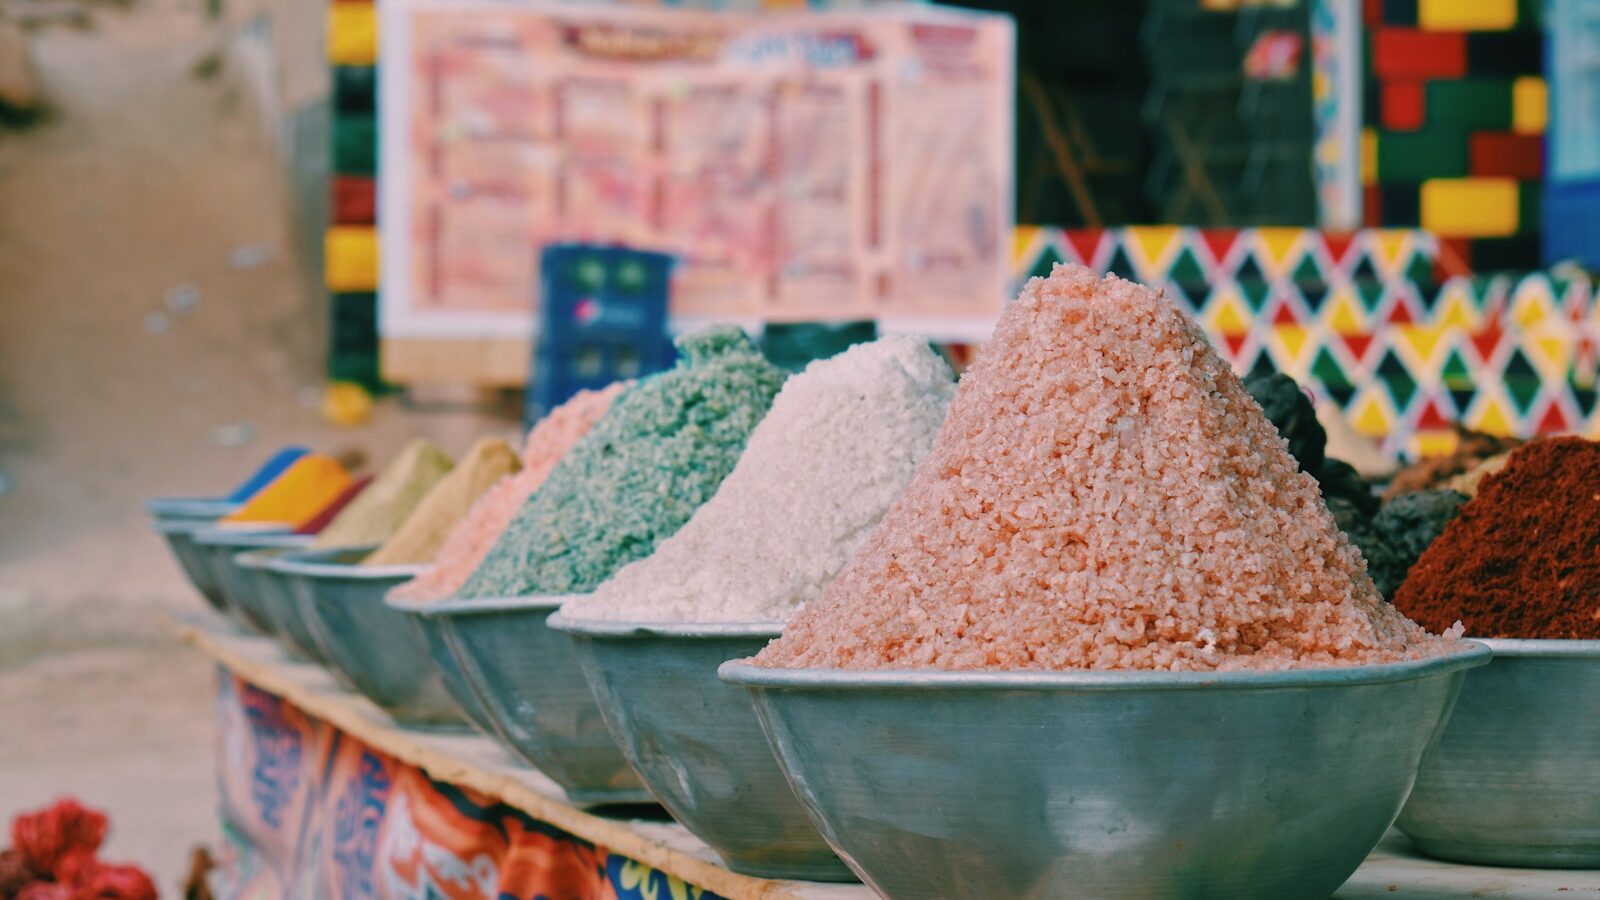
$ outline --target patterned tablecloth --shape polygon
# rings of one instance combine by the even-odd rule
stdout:
[[[230,851],[224,854],[219,895],[232,898],[390,897],[495,900],[499,898],[547,898],[551,900],[696,900],[716,895],[537,820],[523,812],[469,790],[440,782],[221,668],[216,704],[222,817]]]

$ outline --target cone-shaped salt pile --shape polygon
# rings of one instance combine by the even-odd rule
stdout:
[[[1315,480],[1299,471],[1285,444],[1196,326],[1155,291],[1078,267],[1058,266],[1048,279],[1034,279],[1002,318],[992,339],[964,378],[945,425],[906,491],[840,576],[757,657],[760,664],[787,667],[997,669],[1225,669],[1373,663],[1441,652],[1449,646],[1385,605],[1318,496]]]
[[[434,443],[425,439],[413,441],[319,533],[312,546],[319,549],[337,547],[379,544],[388,539],[413,510],[427,492],[451,470],[453,464],[449,456]]]
[[[432,560],[450,531],[480,496],[495,483],[520,469],[520,460],[512,446],[499,438],[484,438],[477,442],[446,476],[431,488],[392,536],[376,551],[364,560],[362,565],[416,565]]]
[[[782,622],[819,595],[903,489],[933,441],[955,389],[953,372],[924,340],[894,337],[856,346],[835,357],[814,363],[787,381],[732,472],[711,499],[651,556],[622,568],[591,595],[565,604],[562,612],[576,618],[643,621]]]
[[[223,526],[253,526],[271,524],[294,529],[315,516],[318,511],[341,495],[351,483],[351,478],[342,465],[331,457],[314,453],[299,455],[274,478],[232,513],[220,520]]]
[[[315,515],[300,524],[295,530],[296,535],[316,535],[326,528],[373,480],[373,476],[365,475],[352,481],[340,494],[317,511]]]
[[[276,479],[295,462],[310,452],[308,448],[297,446],[289,446],[281,449],[267,460],[253,473],[230,492],[225,499],[233,502],[242,503],[248,500]]]
[[[580,391],[540,420],[528,435],[522,458],[522,470],[491,487],[450,533],[434,559],[434,565],[392,591],[397,600],[432,601],[446,598],[458,591],[474,570],[478,567],[530,495],[544,482],[558,461],[579,441],[608,410],[612,400],[627,384],[620,381],[598,391]]]
[[[680,360],[673,369],[648,378],[621,393],[605,417],[558,464],[544,484],[533,495],[462,589],[461,596],[474,597],[580,593],[592,590],[620,566],[650,554],[657,542],[675,533],[726,477],[783,381],[783,374],[761,357],[747,337],[735,329],[717,329],[679,340]]]

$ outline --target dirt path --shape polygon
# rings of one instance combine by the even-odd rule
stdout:
[[[277,445],[296,440],[335,450],[354,445],[380,460],[413,433],[428,432],[458,451],[483,423],[462,415],[409,416],[388,408],[360,432],[333,432],[316,415],[322,343],[317,304],[305,297],[291,260],[276,160],[255,132],[257,119],[226,68],[213,78],[196,77],[194,64],[215,49],[216,40],[193,0],[138,0],[129,8],[95,5],[93,29],[44,31],[36,44],[43,85],[57,112],[48,122],[24,132],[0,132],[0,733],[0,826],[15,812],[67,793],[112,811],[115,833],[109,853],[150,866],[170,894],[192,844],[216,841],[209,702],[214,678],[207,662],[169,640],[161,627],[165,610],[197,603],[139,511],[146,496],[222,489]]]

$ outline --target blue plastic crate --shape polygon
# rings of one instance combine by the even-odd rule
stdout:
[[[641,344],[650,340],[666,340],[667,309],[673,258],[664,254],[618,247],[575,244],[548,245],[541,253],[540,271],[541,275],[541,340],[555,346],[568,346],[582,341],[603,340]]]
[[[1588,268],[1600,268],[1600,179],[1576,182],[1547,181],[1544,185],[1542,245],[1542,257],[1546,265],[1572,260]]]
[[[613,246],[558,244],[543,249],[540,262],[541,311],[530,382],[525,395],[525,419],[530,425],[578,391],[603,387],[617,380],[636,378],[671,367],[676,355],[666,326],[673,258],[664,254]]]

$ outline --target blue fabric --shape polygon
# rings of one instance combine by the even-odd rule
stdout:
[[[225,499],[231,502],[241,503],[246,501],[274,480],[291,465],[310,452],[308,448],[297,446],[289,446],[281,449],[260,466],[248,479],[236,487]]]

